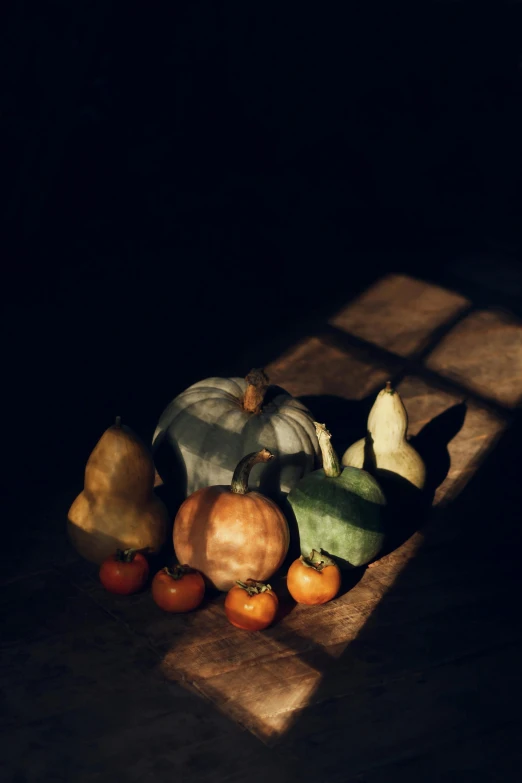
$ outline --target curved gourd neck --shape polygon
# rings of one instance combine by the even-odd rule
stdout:
[[[313,422],[316,432],[322,457],[324,474],[329,477],[335,478],[341,475],[342,470],[340,462],[331,442],[331,435],[324,425],[317,422]]]
[[[235,494],[245,495],[248,491],[248,485],[250,473],[253,467],[259,463],[265,463],[273,459],[274,455],[266,449],[263,449],[258,452],[251,453],[242,458],[238,464],[234,472],[231,484],[231,491]]]
[[[368,417],[367,430],[371,436],[373,445],[376,450],[382,452],[395,450],[405,442],[408,423],[407,412],[399,394],[392,387],[389,381],[385,388],[378,395]]]

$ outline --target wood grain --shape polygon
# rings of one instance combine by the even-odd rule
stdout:
[[[427,461],[434,504],[400,545],[366,569],[353,574],[336,600],[322,607],[295,606],[287,594],[284,574],[274,582],[283,609],[276,625],[262,633],[242,632],[229,624],[223,610],[224,595],[209,594],[200,610],[180,616],[164,614],[153,602],[149,591],[129,597],[111,596],[100,587],[95,566],[66,557],[52,576],[34,575],[27,585],[34,666],[32,710],[37,717],[56,716],[56,730],[66,734],[66,722],[76,719],[63,708],[62,687],[70,688],[74,699],[89,672],[89,665],[116,667],[118,657],[133,670],[118,681],[119,706],[109,719],[116,720],[131,702],[122,689],[132,689],[132,677],[154,674],[139,690],[145,717],[160,737],[144,770],[151,775],[161,774],[166,732],[152,702],[167,703],[171,692],[177,704],[186,692],[191,718],[179,734],[184,738],[203,720],[209,705],[196,709],[189,698],[202,697],[219,711],[206,737],[188,743],[182,759],[205,780],[212,776],[212,764],[222,758],[223,726],[233,727],[239,755],[229,772],[219,771],[227,783],[241,782],[248,767],[250,780],[316,779],[319,774],[332,781],[382,783],[393,769],[410,781],[437,767],[437,750],[444,747],[463,777],[485,731],[499,737],[509,724],[507,677],[519,664],[520,629],[512,619],[517,580],[516,530],[493,500],[482,509],[477,474],[514,420],[507,401],[516,399],[514,367],[499,358],[500,335],[518,328],[513,319],[469,316],[459,323],[440,325],[432,309],[430,326],[442,348],[431,351],[429,329],[409,333],[397,326],[398,341],[380,345],[335,342],[328,330],[307,335],[266,367],[271,379],[323,412],[339,441],[365,428],[365,418],[376,392],[393,376],[409,413],[409,437]],[[470,368],[479,355],[504,395],[492,405],[491,378],[485,373],[469,398],[467,370],[458,376],[433,363],[433,356],[457,356],[458,335],[462,333]],[[5,629],[10,643],[9,672],[21,666],[19,628],[14,619]],[[138,743],[139,727],[133,724],[114,740],[114,759],[128,753],[128,738]],[[56,596],[56,611],[43,622],[34,593]],[[73,672],[56,669],[68,643],[77,648]],[[444,317],[459,317],[468,303],[450,296]],[[28,736],[30,713],[27,703],[13,748]],[[489,360],[480,347],[493,323],[495,355]],[[103,757],[112,752],[102,721],[93,734],[102,744]],[[61,688],[37,690],[43,672],[57,677]],[[122,655],[121,628],[133,640],[126,658]],[[488,531],[492,518],[500,531],[493,551]],[[255,752],[254,736],[268,746],[274,757]],[[498,769],[514,769],[513,753],[505,753]],[[488,469],[488,482],[505,480]],[[139,751],[130,753],[140,775]],[[4,595],[23,599],[13,586]],[[480,326],[473,337],[467,319]],[[13,696],[24,703],[19,688]],[[308,759],[305,772],[299,758]]]
[[[423,545],[423,536],[418,532],[395,552],[383,559],[378,568],[369,569],[359,583],[342,597],[320,609],[297,607],[278,625],[260,638],[234,631],[216,620],[214,636],[207,636],[208,628],[175,646],[165,654],[163,669],[167,677],[182,677],[190,681],[225,712],[269,743],[277,741],[316,698],[327,699],[351,692],[358,679],[363,689],[375,681],[375,668],[369,679],[347,653],[387,593],[395,584],[399,575]],[[303,340],[266,368],[270,378],[298,396],[340,397],[346,401],[360,400],[375,393],[391,373],[400,371],[400,360],[389,365],[354,348],[344,350],[317,334]],[[446,504],[464,487],[506,427],[506,419],[474,402],[465,405],[459,425],[438,444],[447,461],[447,470],[435,492],[434,505]],[[395,277],[391,284],[392,300],[399,290],[399,311],[415,293],[413,331],[406,333],[399,330],[397,340],[387,339],[384,347],[408,353],[421,348],[433,328],[470,305],[464,298]],[[409,413],[411,434],[422,443],[423,430],[444,430],[446,420],[465,400],[465,389],[459,394],[452,385],[444,388],[444,379],[436,386],[410,371],[398,386]],[[347,663],[337,673],[332,692],[319,689],[326,671],[340,658]],[[437,611],[436,605],[429,611],[424,600],[417,605],[418,622]],[[461,655],[477,648],[480,638],[464,640]],[[426,665],[433,665],[445,657],[442,652],[428,655]],[[447,607],[448,595],[436,592],[440,612]],[[424,331],[415,325],[415,318],[426,318]],[[381,305],[381,314],[392,319],[388,306]],[[363,302],[364,320],[369,317],[365,309],[373,294]],[[476,601],[476,592],[472,592],[461,600]],[[364,330],[365,340],[376,336]],[[396,324],[404,323],[394,314]],[[405,656],[405,668],[411,659]]]
[[[223,596],[211,599],[201,611],[185,617],[166,617],[153,606],[148,595],[117,602],[92,584],[96,599],[145,637],[161,656],[161,671],[168,680],[180,682],[212,701],[219,710],[269,744],[277,743],[294,727],[301,725],[300,718],[312,705],[344,698],[361,700],[366,690],[410,676],[410,666],[436,668],[492,645],[510,642],[511,634],[502,627],[485,640],[482,628],[472,625],[450,651],[437,642],[437,622],[458,624],[463,612],[469,619],[482,601],[492,597],[490,587],[466,589],[467,572],[445,584],[439,565],[445,561],[445,548],[457,533],[437,520],[437,532],[426,549],[425,534],[435,523],[428,518],[421,523],[425,526],[366,572],[354,587],[324,607],[293,606],[285,597],[284,579],[276,585],[287,613],[273,628],[255,635],[232,628],[223,613]],[[433,504],[441,508],[461,491],[508,424],[506,419],[477,402],[464,404],[465,390],[458,392],[453,384],[445,387],[443,378],[436,386],[414,372],[412,365],[398,386],[409,413],[409,435],[436,455],[443,467]],[[272,380],[298,396],[337,398],[348,403],[372,397],[392,372],[400,372],[400,360],[389,366],[356,348],[344,350],[319,334],[304,339],[266,369]],[[391,590],[394,596],[379,626],[380,634],[390,634],[401,653],[390,660],[367,642],[362,659],[356,643]],[[404,594],[395,591],[401,575],[422,550],[424,569]],[[418,623],[422,644],[412,646],[407,632],[401,637],[401,623]],[[502,601],[502,586],[498,587],[498,600]]]
[[[464,296],[436,285],[404,275],[393,274],[379,280],[359,297],[330,319],[331,324],[358,337],[401,356],[408,357],[421,351],[433,338],[434,332],[454,319],[469,308],[470,302]]]
[[[457,380],[465,387],[479,393],[486,399],[490,399],[508,407],[517,407],[522,400],[522,322],[507,312],[482,310],[471,314],[453,329],[433,351],[427,361],[427,366],[436,371],[442,376]]]
[[[310,395],[335,395],[348,400],[361,400],[368,395],[378,391],[384,384],[391,374],[398,371],[401,366],[399,362],[386,363],[376,361],[362,351],[353,350],[349,352],[331,344],[325,337],[313,335],[299,342],[283,355],[269,364],[266,369],[272,383],[281,385],[293,395],[298,397]]]

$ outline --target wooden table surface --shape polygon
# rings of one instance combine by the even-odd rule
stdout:
[[[154,605],[148,592],[125,599],[105,594],[92,570],[68,551],[52,579],[68,581],[118,626],[127,628],[142,646],[142,656],[151,656],[163,682],[175,683],[217,709],[238,729],[238,748],[250,733],[277,753],[264,768],[266,757],[252,751],[249,779],[291,780],[288,765],[278,778],[275,769],[287,753],[293,759],[292,776],[298,774],[300,762],[333,781],[359,780],[388,783],[390,763],[400,770],[400,780],[519,781],[517,741],[520,722],[509,712],[516,685],[509,677],[519,668],[521,635],[513,616],[518,599],[518,555],[520,515],[513,525],[512,506],[520,478],[511,454],[518,454],[518,410],[522,397],[522,327],[517,315],[503,307],[482,306],[457,290],[400,275],[389,275],[282,354],[274,356],[266,368],[271,380],[307,402],[316,417],[330,428],[339,451],[364,432],[367,413],[377,392],[389,378],[397,385],[409,413],[409,434],[427,460],[434,505],[400,546],[351,578],[338,598],[323,607],[304,607],[283,601],[284,617],[262,634],[242,632],[226,622],[222,596],[210,598],[201,610],[185,616],[167,616]],[[241,772],[220,771],[215,780],[242,781]],[[68,622],[74,621],[75,611],[69,607]],[[497,498],[489,489],[498,485]]]
[[[346,440],[347,429],[357,438],[364,432],[365,410],[388,378],[396,380],[410,416],[409,433],[422,441],[422,432],[439,421],[440,440],[431,438],[430,447],[449,452],[447,474],[435,491],[435,508],[448,504],[463,488],[510,422],[509,406],[516,405],[522,395],[522,334],[520,323],[504,314],[475,311],[469,299],[431,284],[400,276],[389,276],[332,318],[325,332],[305,338],[266,368],[270,378],[296,396],[305,399],[318,417]],[[325,607],[296,606],[274,627],[263,634],[243,633],[230,626],[224,618],[221,599],[212,602],[205,610],[179,622],[179,633],[172,639],[172,622],[156,615],[147,630],[165,653],[162,668],[168,678],[189,682],[230,716],[267,742],[275,742],[294,725],[299,733],[299,716],[308,706],[332,699],[349,698],[382,682],[384,676],[394,679],[407,674],[410,657],[402,658],[401,669],[387,672],[358,660],[350,648],[412,558],[426,546],[423,527],[395,551],[362,573],[356,585]],[[441,611],[448,587],[434,589],[433,574],[440,553],[431,555],[432,567],[418,577],[415,610],[418,621],[425,620],[427,613]],[[434,521],[429,547],[447,545],[442,559],[445,564],[452,555],[447,528]],[[328,420],[329,395],[351,402],[349,427],[336,409]],[[435,667],[448,658],[447,651],[428,650],[422,665]],[[451,652],[455,658],[476,650],[483,639],[473,638]],[[455,411],[455,432],[444,427],[444,417]],[[136,606],[126,618],[136,617]],[[358,409],[352,402],[366,401]],[[392,631],[392,611],[387,624]],[[465,399],[465,410],[457,410]]]

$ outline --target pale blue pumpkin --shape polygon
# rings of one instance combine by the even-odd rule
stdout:
[[[161,415],[153,439],[153,450],[157,471],[165,484],[175,484],[180,494],[186,496],[203,487],[230,484],[235,467],[245,455],[266,448],[276,456],[270,463],[255,466],[250,476],[249,488],[258,490],[280,503],[302,477],[320,465],[320,453],[312,415],[304,405],[280,387],[269,385],[267,376],[261,371],[253,371],[244,379],[239,377],[225,378],[212,377],[192,385],[174,399]]]

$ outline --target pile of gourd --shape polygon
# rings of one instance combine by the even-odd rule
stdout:
[[[276,617],[277,595],[266,582],[281,571],[289,552],[291,526],[298,534],[301,555],[287,568],[287,590],[300,603],[319,604],[335,598],[341,586],[341,571],[368,564],[381,553],[386,538],[384,508],[387,502],[380,481],[392,476],[420,490],[426,480],[422,459],[407,440],[407,413],[398,393],[389,384],[379,393],[368,417],[366,436],[345,451],[341,465],[325,425],[315,422],[310,410],[280,387],[272,386],[262,370],[254,370],[244,378],[211,378],[194,384],[174,399],[161,416],[150,449],[118,419],[102,436],[86,464],[84,488],[68,512],[68,538],[83,557],[100,565],[100,578],[107,589],[124,594],[141,590],[149,575],[147,558],[162,551],[172,523],[165,505],[156,495],[155,484],[173,485],[184,497],[175,514],[172,536],[177,565],[158,570],[151,585],[155,602],[168,611],[188,611],[201,603],[206,586],[228,593],[224,607],[232,624],[251,629],[266,627]]]

